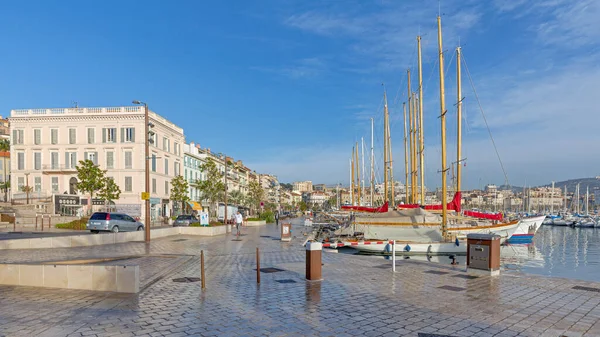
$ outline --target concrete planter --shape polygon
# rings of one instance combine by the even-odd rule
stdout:
[[[247,221],[246,226],[249,227],[253,227],[262,226],[266,225],[266,221],[265,220],[261,220],[259,221]]]

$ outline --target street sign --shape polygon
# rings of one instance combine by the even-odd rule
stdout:
[[[201,212],[200,215],[200,224],[203,226],[208,226],[209,224],[209,217],[207,212]]]
[[[150,198],[150,193],[148,192],[141,192],[141,199],[144,200],[149,200]]]

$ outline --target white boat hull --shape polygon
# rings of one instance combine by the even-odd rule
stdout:
[[[455,243],[449,242],[433,242],[429,243],[409,242],[396,243],[396,255],[406,255],[412,254],[423,255],[434,255],[457,254],[466,255],[467,251],[466,241],[460,239],[458,247]],[[356,249],[360,252],[378,254],[384,253],[391,254],[392,250],[391,244],[387,243],[381,244],[369,244],[367,245],[361,244],[349,247]]]
[[[538,229],[540,228],[545,219],[545,216],[538,216],[536,217],[530,217],[524,218],[519,221],[519,225],[513,235],[509,238],[508,243],[530,243]]]

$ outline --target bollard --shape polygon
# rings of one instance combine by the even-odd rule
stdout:
[[[281,227],[281,241],[283,241],[287,242],[291,241],[291,223],[283,223]]]
[[[44,217],[42,213],[41,220],[41,231],[44,231]]]
[[[204,260],[204,254],[202,249],[201,251],[201,289],[204,290],[205,288],[205,277]]]
[[[13,232],[16,232],[16,213],[13,213]]]
[[[47,228],[51,229],[51,216],[52,215],[48,214],[48,221],[49,227]]]
[[[35,221],[36,219],[35,226],[36,231],[38,227],[38,215],[36,212],[36,214]]]
[[[396,270],[396,244],[394,239],[392,242],[392,271],[395,272]]]
[[[256,262],[257,280],[257,284],[260,284],[260,260],[259,249],[257,246],[256,251]]]
[[[308,242],[306,245],[306,280],[322,280],[322,271],[322,244],[318,242]]]

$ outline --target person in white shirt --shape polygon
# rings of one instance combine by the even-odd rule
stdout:
[[[241,226],[243,221],[243,217],[239,211],[238,210],[236,216],[235,214],[235,219],[237,234],[235,235],[239,235],[240,233],[240,226]]]

